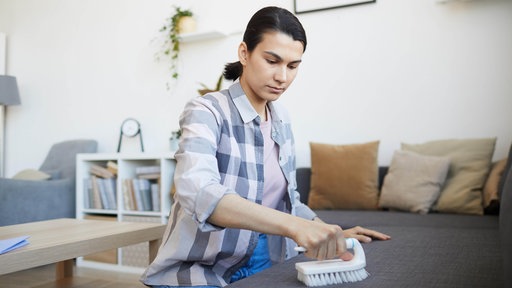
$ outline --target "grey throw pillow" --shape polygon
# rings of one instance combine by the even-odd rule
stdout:
[[[450,165],[450,160],[444,157],[426,156],[411,152],[405,151],[396,151],[393,156],[388,172],[385,177],[379,201],[379,207],[406,211],[423,214],[428,213],[432,205],[438,198],[447,176]]]

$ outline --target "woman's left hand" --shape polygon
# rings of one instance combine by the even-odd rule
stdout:
[[[372,241],[372,239],[383,240],[387,240],[391,239],[391,236],[385,234],[377,231],[365,228],[359,226],[355,226],[355,227],[348,229],[343,229],[343,237],[346,238],[354,238],[363,243],[368,243]],[[321,222],[326,223],[318,217],[315,217],[314,221],[315,221]]]
[[[343,234],[345,238],[354,238],[361,242],[366,243],[368,243],[372,241],[372,239],[383,240],[387,240],[391,239],[391,236],[385,234],[377,231],[365,228],[358,226],[352,228],[343,230]]]

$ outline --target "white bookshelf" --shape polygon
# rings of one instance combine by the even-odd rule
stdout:
[[[139,153],[134,154],[116,153],[101,153],[77,154],[76,181],[76,219],[90,218],[124,222],[148,222],[167,223],[172,203],[171,190],[175,168],[174,151],[163,154]],[[124,206],[123,180],[137,178],[136,168],[143,166],[160,166],[159,189],[160,206],[158,211],[136,211],[128,209]],[[89,193],[84,182],[91,178],[90,167],[95,164],[104,167],[110,161],[117,163],[118,170],[115,181],[116,191],[116,209],[95,209],[87,208],[85,201],[85,193]],[[77,259],[77,265],[106,269],[128,271],[132,270],[137,273],[141,272],[148,263],[148,246],[146,242],[136,245],[120,248],[115,251],[105,252],[103,256],[108,255],[109,260],[103,260],[101,255],[90,261],[91,257],[81,257]]]

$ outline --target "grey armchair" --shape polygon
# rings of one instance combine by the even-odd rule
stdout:
[[[94,140],[70,140],[54,144],[50,150],[39,170],[52,175],[51,180],[20,180],[16,179],[0,178],[0,226],[10,225],[59,218],[75,218],[75,207],[76,155],[79,153],[93,153],[97,152],[97,142]]]

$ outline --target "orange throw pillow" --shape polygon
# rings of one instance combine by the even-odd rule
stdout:
[[[312,209],[325,209],[372,210],[377,209],[378,199],[378,153],[379,141],[360,144],[342,145],[335,145],[315,143],[310,143],[311,153],[311,184],[308,202],[308,206]]]

